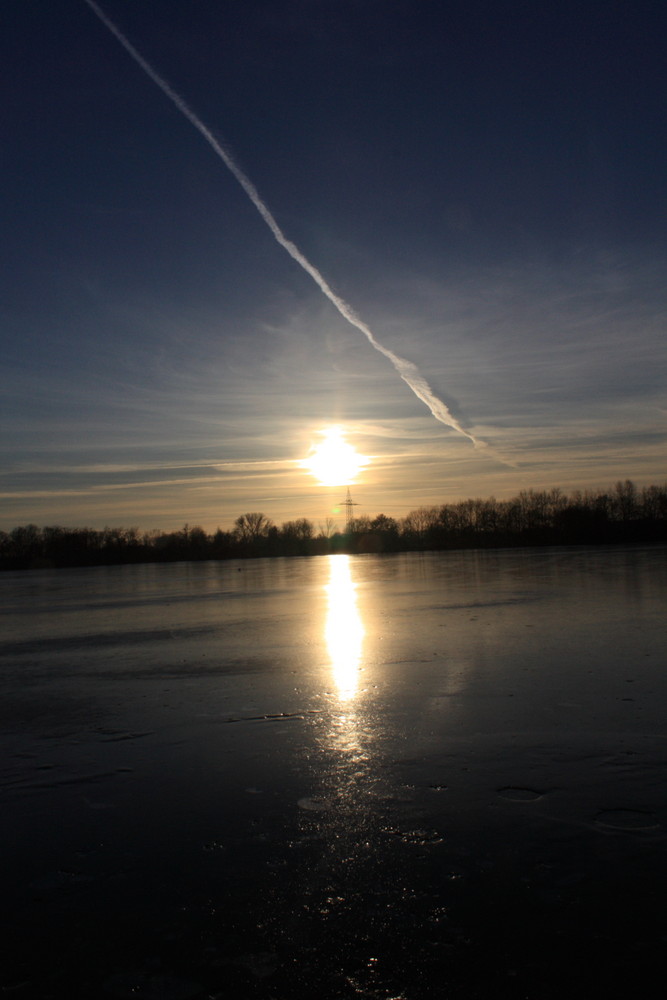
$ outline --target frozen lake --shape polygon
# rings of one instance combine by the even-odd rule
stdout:
[[[132,566],[1,574],[0,680],[3,892],[3,987],[11,997],[224,998],[469,998],[646,995],[665,948],[667,625],[667,561],[664,547],[647,548],[511,550]]]

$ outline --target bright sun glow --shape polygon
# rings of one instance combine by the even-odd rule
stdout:
[[[309,471],[323,486],[340,486],[352,484],[359,473],[368,463],[368,458],[358,453],[353,446],[347,443],[340,427],[332,427],[321,432],[324,437],[323,441],[313,449],[309,457],[301,462],[301,466]]]

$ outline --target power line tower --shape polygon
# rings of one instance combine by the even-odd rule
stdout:
[[[346,508],[346,533],[350,533],[353,527],[354,518],[353,515],[353,507],[359,505],[351,499],[350,489],[348,486],[347,491],[347,495],[345,500],[340,504]]]

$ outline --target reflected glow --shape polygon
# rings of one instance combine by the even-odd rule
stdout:
[[[365,632],[356,601],[356,587],[351,578],[349,555],[335,555],[329,557],[330,571],[329,584],[325,586],[328,596],[328,605],[325,632],[326,640],[332,667],[333,676],[337,689],[338,699],[348,701],[357,694],[363,640]]]

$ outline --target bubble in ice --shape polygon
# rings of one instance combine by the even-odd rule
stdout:
[[[511,801],[522,802],[534,801],[542,797],[544,793],[531,788],[519,786],[505,786],[497,790],[498,795]]]
[[[656,816],[652,812],[623,808],[601,810],[595,817],[595,822],[603,826],[620,830],[645,830],[658,828],[660,824]]]

